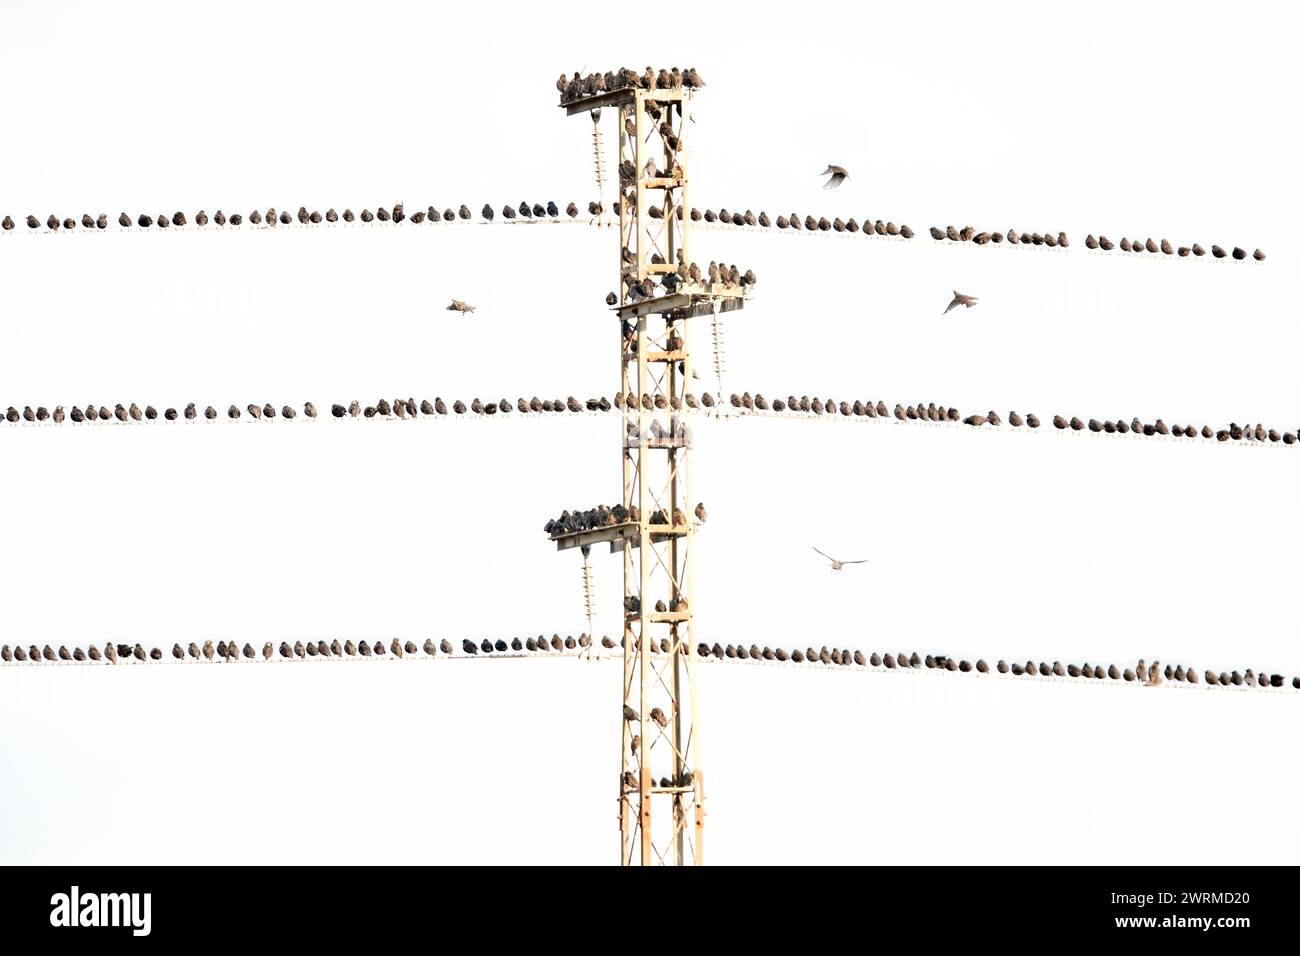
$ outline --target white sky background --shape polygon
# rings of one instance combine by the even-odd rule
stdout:
[[[1071,252],[698,231],[697,258],[740,262],[761,278],[750,307],[727,320],[728,390],[951,404],[963,410],[1300,428],[1294,383],[1296,239],[1293,24],[1274,5],[1100,4],[824,6],[792,20],[789,6],[697,4],[678,44],[632,42],[638,11],[560,18],[546,5],[148,4],[0,3],[0,215],[326,208],[588,201],[593,195],[589,123],[555,108],[559,71],[694,64],[705,77],[692,144],[692,204],[844,218],[1070,233]],[[699,539],[696,610],[701,640],[1130,665],[1141,655],[1203,668],[1300,672],[1291,619],[1297,450],[894,426],[745,420],[697,426],[696,488],[711,516]],[[509,637],[583,631],[579,557],[555,554],[540,530],[548,514],[617,497],[616,418],[500,420],[0,430],[0,640],[35,644],[332,638]],[[612,862],[616,855],[617,667],[569,661],[383,663],[304,666],[0,669],[0,861],[45,863],[250,862]],[[710,666],[704,673],[710,862],[1283,862],[1300,850],[1289,816],[1297,696]],[[614,282],[615,240],[607,230],[408,225],[365,228],[0,235],[0,405],[329,403],[359,399],[613,395],[615,330],[601,301]],[[1085,256],[1087,232],[1265,248],[1268,264]],[[594,554],[601,632],[617,633],[620,560]],[[831,576],[809,546],[872,562]],[[939,317],[954,288],[980,296],[978,307]],[[852,171],[840,191],[820,189],[828,161]],[[480,306],[467,320],[442,310],[452,295]]]

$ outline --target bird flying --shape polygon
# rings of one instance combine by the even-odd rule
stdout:
[[[835,571],[842,570],[845,564],[867,563],[867,559],[844,561],[833,558],[818,549],[814,546],[813,550],[831,562],[831,569]]]
[[[945,314],[960,305],[964,305],[967,309],[977,304],[978,298],[960,293],[954,290],[954,297],[948,306],[944,313]]]
[[[464,314],[475,312],[475,307],[462,301],[453,299],[447,309],[450,311],[457,311]]]
[[[848,176],[847,170],[840,166],[834,165],[829,165],[822,175],[826,175],[831,177],[825,184],[823,188],[830,189],[839,187]]]

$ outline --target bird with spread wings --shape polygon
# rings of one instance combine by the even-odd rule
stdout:
[[[954,297],[948,306],[944,313],[945,315],[954,308],[960,305],[969,308],[974,306],[979,299],[976,297],[960,293],[954,290]]]
[[[842,569],[847,564],[867,563],[867,559],[844,561],[833,558],[813,546],[813,550],[831,562],[831,570],[837,571]]]
[[[831,177],[822,188],[830,189],[839,187],[848,176],[847,170],[839,165],[829,165],[823,174]]]

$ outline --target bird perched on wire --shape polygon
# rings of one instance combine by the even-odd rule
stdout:
[[[946,314],[957,306],[962,305],[969,309],[977,303],[978,298],[960,293],[954,290],[954,297],[943,314]]]
[[[837,165],[829,165],[822,175],[828,176],[831,178],[825,183],[823,188],[828,189],[838,188],[849,175],[846,169]]]
[[[455,311],[465,314],[472,313],[477,308],[462,301],[453,299],[446,310]]]
[[[813,550],[831,562],[831,569],[834,571],[842,570],[846,564],[867,563],[867,559],[852,560],[846,561],[835,559],[817,549],[814,545]]]

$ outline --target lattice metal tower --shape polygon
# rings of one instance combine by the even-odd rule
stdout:
[[[691,89],[622,89],[562,104],[570,115],[595,109],[616,112],[619,129],[619,300],[614,310],[619,320],[622,500],[627,520],[612,519],[603,527],[554,535],[559,550],[609,541],[611,552],[623,552],[624,608],[621,759],[618,792],[621,864],[701,864],[704,850],[704,789],[694,613],[697,596],[692,571],[696,525],[690,467],[693,440],[688,421],[695,404],[689,318],[743,307],[745,290],[697,272],[691,275],[688,139]]]

